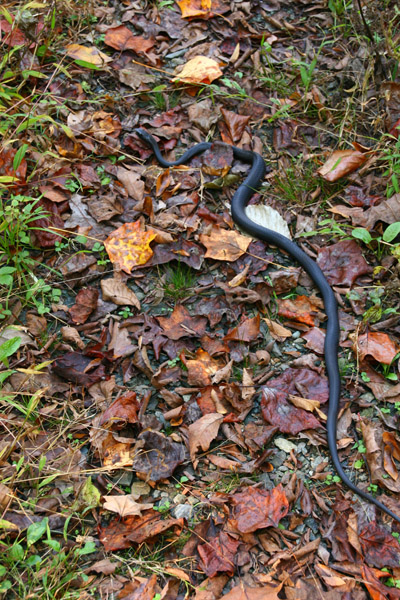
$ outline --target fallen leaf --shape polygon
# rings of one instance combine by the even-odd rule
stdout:
[[[255,317],[251,318],[242,320],[239,326],[229,331],[224,337],[224,341],[231,341],[248,342],[255,341],[258,337],[260,333],[260,316],[258,313]]]
[[[78,60],[98,66],[102,66],[112,61],[112,58],[111,58],[94,46],[88,47],[82,45],[76,44],[71,44],[66,47],[66,54],[71,58]]]
[[[55,359],[52,364],[52,371],[61,377],[78,385],[89,386],[105,378],[105,369],[104,365],[99,364],[99,360],[93,359],[77,352],[69,352]]]
[[[156,317],[167,337],[172,340],[178,340],[183,337],[201,337],[205,332],[207,321],[206,317],[192,317],[185,306],[178,304],[175,307],[172,313],[169,317]]]
[[[208,249],[204,257],[218,260],[232,262],[236,260],[245,253],[248,247],[251,242],[251,238],[242,235],[238,232],[214,228],[213,229],[210,235],[200,234],[200,242]]]
[[[122,24],[121,26],[107,28],[104,41],[107,45],[120,51],[131,50],[137,53],[147,53],[154,45],[155,41],[152,39],[145,39],[140,36],[135,36],[132,31]]]
[[[162,434],[162,433],[150,430],[146,430],[139,435],[135,446],[135,457],[133,463],[133,470],[145,476],[147,480],[156,481],[170,477],[178,465],[182,463],[185,459],[185,449],[183,445],[172,441],[169,437]]]
[[[196,386],[205,387],[214,383],[211,378],[220,370],[221,365],[218,361],[214,359],[206,352],[200,348],[196,352],[196,358],[192,359],[183,359],[184,363],[188,370],[188,384],[191,386]]]
[[[117,305],[126,306],[135,306],[139,311],[141,307],[139,300],[133,290],[126,285],[116,274],[113,278],[105,279],[100,282],[101,286],[103,298],[104,301],[110,301]]]
[[[270,490],[264,490],[259,488],[249,487],[245,491],[235,493],[231,497],[233,508],[231,521],[235,528],[242,533],[250,533],[266,527],[278,527],[280,520],[288,514],[289,504],[281,484]]]
[[[104,501],[103,508],[111,512],[114,512],[118,514],[122,517],[133,516],[142,516],[142,511],[148,509],[153,508],[153,504],[145,504],[136,502],[131,495],[127,494],[128,495],[112,495],[104,496]]]
[[[342,177],[351,173],[360,167],[367,159],[367,155],[356,150],[352,150],[342,150],[334,151],[324,165],[317,170],[318,174],[322,176],[327,181],[334,182]]]
[[[98,290],[93,288],[86,288],[81,290],[80,290],[75,299],[75,303],[69,310],[72,320],[76,324],[84,324],[97,307],[97,305],[99,294]]]
[[[183,525],[183,519],[166,519],[156,511],[151,509],[145,512],[141,517],[137,516],[130,516],[123,518],[119,518],[111,522],[108,526],[101,528],[99,538],[106,551],[114,551],[129,548],[133,543],[140,544],[147,540],[155,537],[177,525],[180,529]]]
[[[269,330],[269,332],[272,338],[280,342],[281,342],[288,338],[292,337],[292,331],[284,327],[279,323],[272,320],[268,318],[263,318],[267,325]]]
[[[263,393],[261,401],[261,406],[263,418],[271,424],[278,426],[280,431],[284,433],[290,433],[294,435],[305,429],[313,429],[321,426],[318,420],[311,414],[303,409],[295,407],[288,400],[289,394],[298,396],[299,392],[308,399],[315,400],[319,402],[326,402],[328,398],[328,381],[312,370],[307,368],[296,369],[290,368],[285,370],[283,374],[276,378],[270,379],[267,386],[263,387]]]
[[[219,428],[223,420],[223,415],[216,413],[211,413],[205,415],[190,425],[189,426],[188,431],[189,445],[192,462],[195,462],[197,452],[201,449],[204,452],[208,450],[212,441],[215,439],[218,434]]]
[[[400,563],[400,545],[397,539],[392,536],[386,529],[379,525],[374,520],[365,526],[359,533],[359,539],[362,548],[365,561],[371,566],[379,569],[395,567],[397,568]]]
[[[142,228],[140,220],[130,223],[126,223],[111,233],[104,243],[107,252],[112,263],[117,265],[129,275],[134,267],[145,264],[152,257],[153,252],[150,246],[151,241],[155,239],[156,234],[151,231],[146,231]]]
[[[228,11],[229,8],[224,0],[177,0],[177,3],[182,13],[182,18],[199,18],[208,19],[216,15],[222,14]]]
[[[221,597],[221,600],[279,600],[278,594],[281,589],[282,585],[274,586],[269,585],[261,587],[249,587],[242,582],[238,585],[234,587],[226,594]]]
[[[344,240],[330,246],[322,248],[318,252],[317,263],[323,272],[330,285],[337,285],[352,286],[356,279],[362,275],[371,273],[373,269],[368,265],[364,257],[360,248],[355,240]]]
[[[184,64],[182,69],[176,77],[174,77],[172,81],[179,82],[183,82],[193,84],[209,84],[223,74],[219,66],[217,61],[205,56],[196,56]]]
[[[219,572],[226,572],[231,576],[234,574],[236,567],[235,559],[237,550],[239,546],[239,542],[222,530],[219,534],[204,544],[200,544],[197,549],[201,560],[200,567],[205,572],[208,577],[213,577]]]
[[[300,323],[304,323],[311,326],[315,325],[315,321],[319,314],[318,307],[308,296],[301,295],[291,299],[278,299],[278,315]]]
[[[379,362],[387,365],[391,364],[400,350],[396,343],[385,333],[374,331],[370,331],[366,333],[355,337],[354,340],[354,350],[357,354],[361,362],[367,355],[371,356]]]
[[[104,412],[100,417],[99,424],[101,426],[108,424],[114,425],[117,424],[119,428],[128,423],[134,424],[138,422],[138,413],[140,406],[136,397],[136,393],[132,391],[128,391],[115,400]]]

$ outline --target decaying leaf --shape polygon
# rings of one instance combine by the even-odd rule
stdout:
[[[193,462],[195,462],[195,458],[197,453],[200,449],[204,452],[208,450],[212,441],[213,441],[218,434],[219,428],[223,420],[223,415],[216,413],[211,413],[205,415],[193,423],[189,427],[189,441],[190,455]]]
[[[103,508],[109,511],[117,513],[122,517],[133,516],[142,516],[142,511],[152,508],[154,504],[144,503],[137,503],[131,495],[127,494],[128,495],[112,495],[104,496],[104,501]]]
[[[66,47],[66,54],[71,58],[85,62],[97,66],[102,66],[112,61],[112,59],[104,53],[100,51],[97,47],[93,46],[89,47],[77,44],[71,44]]]
[[[238,530],[243,533],[249,533],[265,527],[277,527],[280,521],[287,513],[289,508],[289,503],[280,483],[278,486],[271,490],[265,490],[251,487],[242,492],[236,493],[232,496],[232,500],[233,508],[231,521]]]

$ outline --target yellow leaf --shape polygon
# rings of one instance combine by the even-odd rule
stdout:
[[[94,46],[88,47],[82,45],[76,44],[71,44],[66,47],[66,52],[68,56],[74,59],[83,61],[97,66],[101,66],[113,60],[111,58]]]
[[[223,74],[217,62],[210,58],[203,56],[196,56],[185,64],[182,70],[177,77],[174,78],[173,81],[182,81],[195,84],[204,83],[209,84],[214,80],[218,78]]]
[[[105,240],[104,245],[112,263],[117,265],[124,271],[129,274],[134,267],[145,264],[152,257],[153,252],[150,246],[151,241],[155,239],[156,233],[142,229],[140,220],[130,223],[126,223],[111,233],[109,237]]]

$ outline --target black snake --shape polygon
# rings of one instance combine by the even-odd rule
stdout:
[[[373,504],[400,523],[400,518],[378,500],[371,495],[358,488],[347,476],[339,459],[337,448],[337,423],[340,395],[340,376],[338,364],[339,322],[337,303],[334,293],[319,266],[302,250],[293,242],[281,234],[257,224],[246,216],[245,209],[254,192],[258,190],[264,178],[266,169],[264,160],[260,154],[235,147],[231,147],[235,158],[251,165],[250,172],[233,196],[231,206],[232,216],[235,223],[252,236],[259,239],[272,244],[285,251],[302,266],[311,278],[321,294],[324,302],[325,311],[328,319],[325,338],[324,351],[325,361],[329,382],[329,401],[327,421],[327,437],[328,445],[333,464],[337,473],[345,485],[359,496]],[[162,156],[156,141],[148,132],[140,128],[135,130],[140,139],[151,147],[159,164],[164,167],[177,166],[187,163],[190,159],[210,148],[213,144],[205,142],[200,143],[188,150],[177,160],[173,162],[166,161]]]

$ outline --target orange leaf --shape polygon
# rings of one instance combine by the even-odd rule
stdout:
[[[152,256],[153,252],[150,246],[151,241],[155,239],[156,235],[153,231],[145,231],[141,226],[140,220],[130,223],[126,223],[111,233],[109,237],[105,240],[104,245],[112,263],[117,265],[129,275],[134,267],[145,264]]]
[[[154,40],[150,39],[145,39],[140,36],[135,36],[130,29],[123,25],[115,27],[110,27],[106,32],[104,41],[109,46],[118,50],[124,51],[125,50],[132,50],[137,53],[141,52],[145,53],[151,49],[154,45]]]
[[[176,0],[182,12],[182,18],[200,18],[209,19],[215,15],[222,14],[228,10],[229,10],[227,3],[222,0]]]
[[[345,150],[341,151],[335,151],[326,162],[317,172],[327,181],[334,182],[346,175],[353,172],[367,160],[367,156],[359,151],[353,150]]]
[[[359,336],[357,339],[357,352],[358,350],[360,360],[364,359],[366,355],[369,355],[379,362],[385,364],[390,365],[399,351],[399,347],[395,344],[387,334],[379,332],[372,331]]]
[[[218,78],[223,74],[217,62],[210,58],[203,56],[196,56],[185,64],[177,77],[174,78],[173,81],[182,81],[194,84],[204,83],[209,84],[214,80]]]

